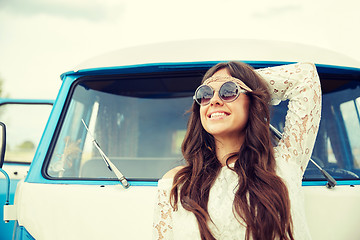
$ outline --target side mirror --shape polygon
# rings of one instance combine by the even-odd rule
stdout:
[[[6,140],[6,127],[4,123],[2,122],[0,122],[0,168],[2,168],[4,161],[5,156]]]

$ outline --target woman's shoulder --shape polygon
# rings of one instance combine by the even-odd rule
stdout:
[[[166,173],[163,175],[162,179],[169,179],[174,178],[174,177],[177,173],[179,171],[185,167],[186,166],[178,166],[170,170]]]

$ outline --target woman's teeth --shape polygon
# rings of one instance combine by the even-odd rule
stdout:
[[[217,113],[212,113],[210,117],[210,118],[214,118],[224,116],[225,116],[227,115],[223,112],[215,112]]]

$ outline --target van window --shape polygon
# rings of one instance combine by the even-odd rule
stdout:
[[[345,102],[340,105],[340,109],[343,116],[346,129],[346,131],[348,134],[350,147],[351,147],[352,156],[349,156],[353,159],[352,163],[353,163],[351,167],[353,168],[360,169],[360,114],[359,116],[360,108],[360,98],[358,98],[353,100]]]
[[[360,125],[359,110],[360,88],[358,82],[350,82],[339,90],[323,94],[322,116],[319,130],[312,158],[337,180],[348,180],[359,179],[360,173],[359,157],[360,141]],[[322,176],[313,164],[309,163],[308,167],[305,173],[305,179],[321,179]],[[323,80],[322,84],[328,83]]]
[[[67,105],[64,117],[52,148],[46,171],[49,178],[115,180],[115,175],[109,170],[92,141],[92,135],[104,152],[126,177],[131,180],[157,180],[170,169],[184,163],[181,153],[181,144],[185,134],[187,121],[189,116],[186,112],[193,104],[192,95],[201,80],[201,76],[180,76],[157,76],[129,78],[111,76],[104,79],[100,77],[84,78],[74,86],[71,95],[71,99]],[[357,179],[360,174],[359,163],[359,88],[357,82],[353,82],[339,89],[323,93],[323,101],[322,118],[312,158],[316,162],[337,179]],[[271,123],[282,132],[288,103],[284,102],[274,108]],[[323,174],[310,162],[305,172],[304,180],[324,180]],[[91,136],[86,130],[82,120],[88,125]],[[327,84],[326,79],[321,84]]]
[[[10,163],[30,163],[33,159],[34,155],[52,108],[52,104],[48,103],[8,103],[0,105],[0,120],[6,124],[6,147],[5,162]]]
[[[93,144],[91,135],[94,137],[104,152],[128,179],[154,179],[159,178],[167,171],[176,166],[182,164],[181,145],[186,129],[187,118],[186,111],[192,106],[192,91],[182,87],[178,88],[179,82],[171,83],[172,79],[159,78],[150,80],[142,79],[134,79],[117,81],[113,80],[83,81],[75,87],[61,130],[55,145],[47,172],[50,177],[105,179],[114,178],[113,173],[108,168]],[[82,121],[86,123],[91,134],[87,133]]]

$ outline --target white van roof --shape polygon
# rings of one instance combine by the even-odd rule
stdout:
[[[195,40],[178,41],[157,43],[133,47],[126,48],[111,52],[92,58],[77,66],[73,71],[87,69],[133,65],[141,64],[156,63],[187,62],[218,61],[227,61],[231,60],[248,61],[268,61],[291,62],[298,62],[302,61],[330,65],[360,68],[360,62],[345,55],[326,49],[318,47],[296,43],[276,41],[241,39],[199,39]]]

